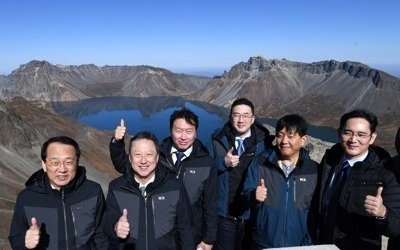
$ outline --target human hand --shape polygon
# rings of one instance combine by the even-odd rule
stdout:
[[[40,228],[35,217],[32,217],[31,220],[31,224],[30,228],[26,231],[25,238],[25,247],[29,249],[34,249],[38,245],[40,238]]]
[[[121,118],[120,125],[116,127],[114,138],[117,140],[122,140],[126,132],[126,128],[124,124],[124,120],[122,119]]]
[[[382,193],[383,187],[379,187],[375,196],[369,195],[367,195],[365,200],[364,203],[364,208],[367,213],[372,216],[379,217],[385,217],[386,215],[387,210],[385,206],[383,204],[383,200],[381,195]]]
[[[233,153],[234,149],[232,146],[231,148],[227,153],[225,157],[225,164],[230,167],[236,167],[239,163],[239,157],[238,155],[234,155]]]
[[[127,216],[128,214],[127,209],[123,209],[123,213],[121,217],[119,219],[114,228],[115,231],[118,237],[124,239],[129,235],[130,227]]]
[[[261,179],[259,187],[258,185],[256,189],[256,194],[255,196],[256,200],[260,202],[264,202],[267,197],[267,189],[264,182],[264,179]]]

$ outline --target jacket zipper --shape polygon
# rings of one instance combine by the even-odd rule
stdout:
[[[65,233],[66,245],[66,249],[68,250],[69,248],[68,234],[67,227],[66,215],[65,198],[64,191],[63,189],[61,193],[62,195],[62,203],[63,207],[64,223]]]
[[[283,229],[282,246],[286,245],[285,244],[285,236],[286,232],[287,218],[288,202],[289,195],[290,183],[288,178],[286,178],[286,183],[287,189],[286,187],[285,204],[285,209],[284,220]]]
[[[148,243],[149,245],[148,238],[148,224],[147,219],[148,221],[147,205],[147,193],[145,198],[144,196],[145,210],[145,235],[146,249],[149,249]]]

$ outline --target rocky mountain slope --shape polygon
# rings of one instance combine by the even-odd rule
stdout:
[[[28,100],[39,100],[44,102],[53,101],[65,101],[78,100],[96,97],[113,96],[133,96],[137,97],[160,96],[185,96],[197,90],[204,89],[209,80],[208,77],[195,76],[180,74],[176,74],[164,69],[147,66],[110,66],[98,67],[94,65],[69,66],[53,65],[46,61],[32,61],[15,70],[7,78],[0,81],[0,88],[3,98],[10,98],[16,96],[21,96]]]
[[[0,191],[0,220],[4,222],[0,228],[0,249],[7,249],[7,242],[6,238],[16,195],[22,189],[27,178],[41,166],[39,156],[41,144],[49,137],[61,134],[68,135],[76,139],[82,148],[81,165],[87,166],[89,178],[98,181],[106,191],[108,182],[118,174],[112,169],[108,151],[108,143],[113,131],[100,131],[84,125],[56,113],[54,106],[48,104],[49,101],[81,100],[88,103],[92,97],[113,97],[117,96],[138,97],[164,96],[168,106],[168,96],[176,96],[197,101],[200,106],[203,101],[228,108],[237,97],[247,97],[255,103],[257,116],[264,117],[278,118],[287,113],[298,113],[304,116],[311,124],[336,127],[341,113],[356,108],[368,108],[377,114],[380,121],[377,144],[394,153],[394,136],[400,123],[400,80],[386,73],[355,62],[326,61],[309,64],[284,60],[271,60],[260,57],[252,57],[246,62],[240,62],[222,75],[214,78],[176,74],[164,69],[147,66],[110,66],[98,67],[94,65],[69,66],[53,65],[45,61],[33,61],[23,65],[7,76],[0,76],[0,183],[2,187]],[[311,137],[312,157],[318,161],[327,147],[332,145]],[[71,105],[69,109],[83,113],[91,110],[80,110],[79,105]],[[150,113],[157,109],[157,105],[151,105],[151,98],[147,98]],[[120,104],[130,106],[125,102]]]
[[[261,117],[269,117],[276,118],[288,113],[298,113],[302,115],[311,123],[315,125],[327,126],[337,128],[341,114],[356,108],[366,108],[377,114],[380,122],[378,139],[377,143],[394,152],[394,136],[400,123],[400,80],[386,73],[356,62],[348,62],[326,61],[309,64],[284,60],[270,60],[260,57],[251,57],[247,63],[243,62],[233,66],[230,71],[223,74],[220,78],[212,80],[207,88],[194,94],[194,99],[228,107],[237,97],[246,97],[254,102],[257,114]]]

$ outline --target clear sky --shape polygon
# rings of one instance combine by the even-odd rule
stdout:
[[[400,0],[338,0],[334,1],[314,0],[301,1],[297,0],[200,0],[196,1],[160,0],[156,1],[136,0],[11,0],[0,2],[0,74],[7,75],[20,66],[32,60],[46,60],[53,64],[71,65],[94,64],[98,66],[111,65],[147,65],[169,69],[175,72],[185,72],[216,69],[229,70],[231,66],[259,55],[269,59],[282,59],[301,62],[313,62],[333,59],[339,61],[357,61],[400,77]]]

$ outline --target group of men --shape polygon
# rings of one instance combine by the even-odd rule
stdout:
[[[285,115],[277,121],[275,137],[256,119],[253,104],[247,99],[241,98],[232,102],[229,121],[212,135],[211,142],[207,147],[196,137],[199,124],[198,116],[186,108],[172,112],[170,119],[170,135],[159,143],[155,135],[147,131],[137,133],[129,141],[128,152],[125,151],[125,137],[127,130],[122,119],[109,145],[112,163],[121,176],[110,182],[106,199],[98,184],[85,178],[85,168],[79,165],[80,150],[78,144],[71,138],[63,136],[51,138],[43,144],[41,153],[42,169],[33,174],[26,184],[26,188],[18,195],[8,239],[13,249],[173,249],[232,250],[314,245],[321,244],[334,244],[341,249],[381,249],[381,235],[390,237],[388,249],[398,249],[400,242],[400,167],[398,158],[392,159],[385,150],[373,144],[377,136],[376,130],[378,123],[376,116],[366,110],[354,110],[342,115],[338,130],[339,142],[326,152],[320,163],[313,161],[304,147],[307,143],[308,125],[304,118],[296,114]],[[396,147],[400,156],[400,128],[396,140]]]

